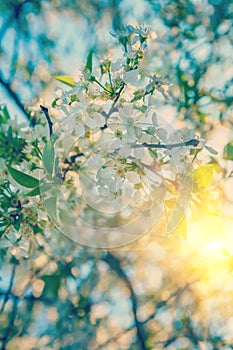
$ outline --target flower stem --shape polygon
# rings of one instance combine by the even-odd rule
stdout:
[[[93,81],[95,82],[102,88],[107,92],[110,94],[112,93],[112,92],[105,88],[98,80],[94,79]]]

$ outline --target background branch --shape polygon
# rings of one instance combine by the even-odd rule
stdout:
[[[1,307],[0,313],[2,314],[4,310],[6,304],[8,300],[9,296],[11,293],[12,288],[14,283],[14,279],[16,270],[16,264],[13,264],[12,271],[11,275],[8,289],[5,294],[2,306]]]
[[[109,265],[112,270],[116,272],[119,277],[123,280],[127,287],[130,293],[130,297],[132,304],[132,308],[137,334],[138,341],[140,345],[140,349],[144,350],[148,349],[146,345],[146,336],[142,325],[138,319],[137,312],[137,297],[135,293],[131,283],[128,277],[121,266],[119,259],[114,255],[109,252],[108,252],[106,256],[102,259]]]
[[[6,350],[6,346],[9,340],[11,331],[14,325],[15,320],[17,315],[17,307],[19,299],[18,298],[14,298],[13,300],[13,304],[12,309],[9,320],[8,325],[5,332],[4,336],[1,338],[2,342],[1,350]]]
[[[1,75],[0,76],[0,83],[5,90],[8,94],[13,100],[17,106],[21,110],[28,121],[31,121],[31,117],[29,112],[27,110],[24,105],[21,101],[17,95],[13,90],[10,84],[3,79]]]

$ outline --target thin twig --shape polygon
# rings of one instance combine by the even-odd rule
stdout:
[[[9,284],[8,290],[6,292],[0,312],[0,314],[2,314],[4,310],[6,304],[9,298],[9,296],[11,293],[12,288],[14,283],[14,279],[16,270],[16,264],[13,264],[12,271]]]
[[[177,148],[186,146],[193,146],[195,147],[199,144],[199,140],[195,139],[191,139],[191,140],[183,142],[171,144],[160,144],[149,143],[151,144],[145,143],[132,145],[132,148],[150,148],[165,149],[172,150],[170,149]]]
[[[103,127],[101,127],[101,130],[103,130],[107,128],[108,127],[107,122],[112,113],[115,111],[115,107],[125,86],[125,83],[123,82],[118,92],[117,93],[112,105],[108,113],[104,113],[105,119],[105,123]]]
[[[40,107],[46,118],[48,123],[49,129],[50,139],[53,134],[53,124],[50,117],[49,113],[48,108],[42,105],[40,105]]]
[[[17,307],[19,299],[16,296],[13,300],[13,304],[11,314],[9,320],[9,322],[4,335],[1,340],[2,340],[2,343],[1,350],[6,350],[6,346],[9,340],[9,336],[12,329],[14,325],[15,320],[17,313]]]
[[[124,330],[117,333],[114,337],[110,338],[102,344],[99,344],[94,347],[93,350],[99,350],[104,348],[105,349],[107,348],[105,347],[111,343],[119,341],[119,339],[129,332],[134,330],[135,328],[135,326],[133,325]]]
[[[145,168],[150,171],[154,174],[155,174],[159,177],[164,181],[170,182],[172,184],[176,186],[177,185],[177,181],[175,180],[173,180],[169,178],[165,177],[153,169],[153,166],[151,166],[140,161],[140,165],[144,168]],[[128,160],[129,159],[133,161],[137,161],[137,159],[131,156],[128,156]]]
[[[143,326],[139,320],[138,321],[137,310],[137,297],[135,293],[131,283],[128,277],[125,272],[121,266],[119,259],[114,255],[112,253],[108,252],[106,256],[102,259],[111,267],[111,269],[115,271],[118,275],[125,283],[130,293],[130,297],[132,304],[132,308],[137,334],[138,341],[140,345],[140,349],[142,350],[146,350],[147,349],[145,336]]]

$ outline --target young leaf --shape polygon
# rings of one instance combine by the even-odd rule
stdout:
[[[28,188],[34,188],[39,186],[39,180],[31,176],[24,173],[9,166],[7,167],[10,174],[15,181],[22,186]]]
[[[211,182],[213,178],[214,167],[212,164],[208,164],[200,167],[195,170],[193,174],[194,187],[194,191],[204,187],[208,187]]]
[[[53,174],[54,164],[55,155],[54,150],[54,145],[53,141],[49,140],[46,144],[44,148],[42,156],[42,160],[44,164],[46,170],[50,177],[51,175],[51,178]]]
[[[185,239],[187,238],[187,221],[186,216],[184,216],[177,227],[172,231],[170,232],[168,232],[174,236],[174,237],[179,236]]]
[[[206,145],[205,147],[211,154],[216,155],[219,153],[211,147]]]
[[[214,157],[210,157],[211,159],[209,163],[210,164],[212,164],[213,165],[215,170],[217,173],[221,173],[223,170],[219,163]]]
[[[86,67],[84,68],[88,69],[92,74],[92,61],[93,53],[93,49],[91,49],[88,54],[87,58]]]
[[[75,87],[75,84],[73,78],[69,76],[54,76],[54,78],[60,82],[61,82],[71,87]]]
[[[226,160],[230,160],[233,161],[233,141],[229,142],[224,148],[223,154],[223,158]]]

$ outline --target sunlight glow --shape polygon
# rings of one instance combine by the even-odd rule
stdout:
[[[190,223],[190,230],[189,241],[193,249],[199,251],[197,258],[199,260],[199,264],[216,265],[225,265],[228,263],[226,257],[231,255],[232,236],[229,234],[233,225],[232,220],[230,221],[221,217],[209,216],[205,215],[197,221]]]
[[[224,246],[223,242],[222,242],[218,239],[211,241],[204,245],[202,251],[203,254],[207,256],[211,256],[214,255],[220,257],[221,257],[220,251],[224,248]]]

